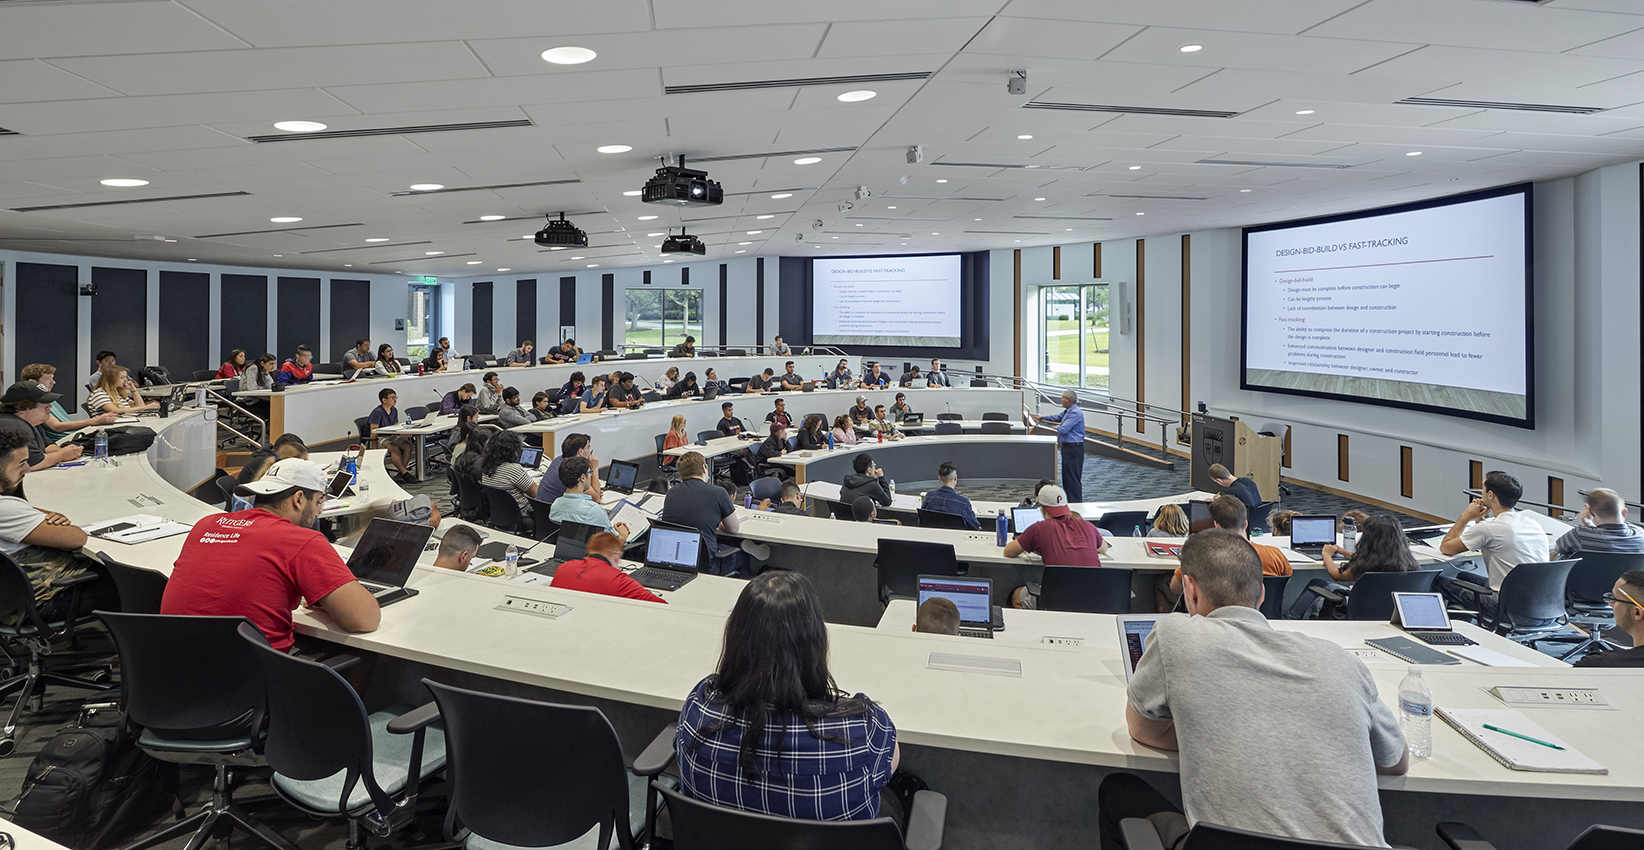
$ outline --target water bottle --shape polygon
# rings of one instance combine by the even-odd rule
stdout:
[[[751,488],[749,492],[745,497],[745,508],[752,510],[753,502]]]
[[[1357,532],[1355,519],[1346,516],[1343,521],[1343,548],[1351,553],[1355,548]]]
[[[834,450],[835,446],[835,438],[831,431],[828,435],[828,449],[830,452]]]
[[[206,407],[206,389],[204,384],[198,386],[196,392],[196,406],[202,409]]]
[[[94,459],[98,465],[106,465],[109,459],[108,446],[108,435],[106,429],[99,428],[95,436]]]
[[[999,511],[996,515],[996,543],[1000,548],[1004,548],[1007,544],[1008,530],[1008,521],[1003,511]]]
[[[353,456],[345,456],[344,467],[345,471],[350,475],[350,484],[352,485],[358,478],[358,467],[357,462]]]
[[[896,494],[896,484],[894,479],[889,479],[888,483],[889,493],[892,499],[894,499]]]
[[[884,440],[884,433],[882,429],[878,429],[877,432],[878,438],[877,442],[882,444]]]
[[[1409,665],[1407,676],[1400,682],[1399,691],[1400,727],[1406,739],[1409,755],[1416,758],[1426,758],[1432,755],[1431,729],[1433,702],[1430,690],[1424,679],[1420,665]]]
[[[1136,524],[1134,527],[1132,537],[1140,538],[1145,536],[1141,524]]]
[[[518,546],[510,543],[505,551],[505,573],[507,577],[511,578],[519,575],[519,568],[518,564],[521,552]]]

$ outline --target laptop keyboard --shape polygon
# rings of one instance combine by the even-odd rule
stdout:
[[[967,628],[962,628],[958,632],[959,636],[976,638],[993,639],[993,632],[989,629]]]
[[[695,574],[662,569],[651,567],[641,567],[628,575],[638,583],[649,588],[671,590],[682,586],[695,578]]]
[[[1409,631],[1408,634],[1429,645],[1456,645],[1460,646],[1475,645],[1476,642],[1457,632],[1429,631]]]
[[[389,586],[366,582],[361,582],[362,586],[374,595],[380,594],[395,589]]]

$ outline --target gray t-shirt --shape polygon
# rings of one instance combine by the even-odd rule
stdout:
[[[28,447],[28,462],[31,467],[41,463],[45,457],[46,438],[41,427],[28,424],[17,415],[0,413],[0,430],[13,431],[26,439]]]
[[[1150,635],[1128,690],[1130,705],[1148,720],[1174,720],[1180,751],[1180,775],[1185,812],[1191,824],[1203,820],[1243,829],[1313,840],[1386,847],[1374,767],[1398,764],[1406,745],[1392,710],[1382,702],[1366,665],[1334,643],[1294,632],[1274,630],[1257,610],[1244,607],[1223,607],[1204,617],[1173,614],[1162,618]]]
[[[0,551],[10,556],[28,545],[22,541],[45,521],[45,515],[21,498],[10,496],[0,496]]]

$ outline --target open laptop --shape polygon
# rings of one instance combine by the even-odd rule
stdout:
[[[372,519],[347,561],[349,569],[381,606],[417,595],[416,590],[404,586],[433,531],[430,525],[406,523],[380,517]]]
[[[993,632],[1002,629],[1001,612],[992,603],[992,582],[989,578],[922,575],[917,577],[918,603],[922,604],[930,598],[943,597],[954,603],[960,612],[960,636],[993,639]]]
[[[695,578],[700,570],[703,547],[701,533],[697,531],[656,525],[649,530],[644,566],[630,573],[630,577],[647,588],[668,591],[676,590]]]
[[[1159,620],[1166,615],[1158,614],[1148,615],[1120,615],[1116,618],[1119,637],[1120,651],[1127,682],[1131,679],[1145,650],[1145,641]]]
[[[814,392],[816,388],[816,381],[806,381],[802,383],[801,388],[802,392]]]
[[[570,521],[561,523],[557,534],[554,559],[559,562],[582,559],[586,556],[587,541],[596,533],[604,531],[603,527]]]
[[[604,489],[613,492],[631,495],[636,484],[639,468],[637,464],[628,461],[614,460],[610,464],[607,471],[607,480],[604,485]]]
[[[911,412],[904,414],[902,420],[902,425],[910,427],[918,427],[924,425],[923,414],[920,412]]]
[[[593,359],[594,355],[587,353],[583,353],[578,355],[576,362],[579,365],[584,365],[593,363]]]
[[[1189,534],[1195,533],[1212,528],[1214,524],[1209,511],[1210,502],[1203,500],[1191,500],[1183,505],[1189,525]]]
[[[1391,622],[1411,636],[1429,645],[1474,645],[1478,643],[1455,631],[1448,615],[1443,597],[1438,593],[1417,593],[1395,592],[1393,596],[1394,612]]]
[[[543,449],[532,446],[522,446],[519,462],[521,466],[534,470],[538,469],[543,455]]]
[[[719,393],[719,384],[716,382],[711,382],[704,385],[702,397],[703,401],[710,401],[716,398]]]
[[[1291,521],[1291,550],[1316,559],[1322,556],[1323,545],[1336,543],[1336,515],[1295,515]]]
[[[1011,508],[1011,521],[1012,529],[1017,536],[1021,534],[1030,526],[1043,519],[1042,509],[1038,507],[1019,507]]]

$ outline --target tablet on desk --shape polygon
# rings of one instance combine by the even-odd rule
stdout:
[[[1127,682],[1132,678],[1145,649],[1146,638],[1165,614],[1153,614],[1149,615],[1122,615],[1116,618],[1120,641],[1120,649]]]

